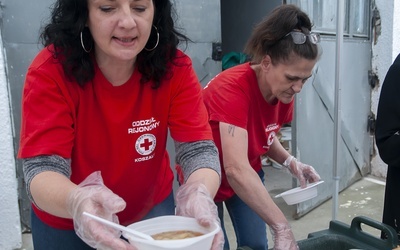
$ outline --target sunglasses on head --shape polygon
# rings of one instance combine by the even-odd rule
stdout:
[[[292,38],[294,43],[297,44],[303,44],[306,42],[306,38],[308,37],[310,42],[314,44],[318,43],[320,40],[320,35],[319,33],[311,32],[308,34],[304,34],[303,32],[297,31],[292,31],[290,32],[283,37],[286,37],[290,35],[291,35]]]

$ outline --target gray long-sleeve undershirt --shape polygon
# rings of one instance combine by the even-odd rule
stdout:
[[[47,171],[51,171],[59,173],[69,178],[70,178],[71,174],[71,160],[63,158],[57,155],[51,155],[49,156],[43,155],[35,157],[23,159],[23,170],[27,193],[29,198],[35,205],[35,206],[39,208],[36,203],[35,203],[31,193],[30,186],[32,179],[38,174]]]
[[[215,170],[221,177],[221,171],[218,151],[213,141],[209,140],[201,140],[203,141],[189,142],[182,143],[180,142],[175,142],[176,161],[182,168],[185,180],[195,171],[201,168],[209,168]],[[66,159],[56,155],[47,156],[45,155],[23,159],[23,169],[27,193],[31,201],[36,205],[32,196],[30,189],[30,185],[33,178],[38,174],[47,171],[51,171],[59,173],[69,178],[71,175],[71,159]]]
[[[176,157],[175,158],[176,163],[182,167],[185,182],[192,173],[197,170],[201,168],[209,168],[215,170],[221,177],[221,170],[219,157],[218,150],[213,141],[209,140],[186,143],[175,142]]]

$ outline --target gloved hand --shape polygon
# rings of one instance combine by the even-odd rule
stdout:
[[[220,221],[218,216],[217,207],[204,184],[197,182],[183,184],[177,191],[176,198],[176,211],[177,215],[191,217],[197,219],[198,223],[203,226],[207,227],[211,225],[216,222],[220,225]],[[223,232],[221,229],[214,238],[211,250],[222,250],[224,245],[224,237]]]
[[[299,161],[294,157],[293,156],[289,156],[282,165],[288,169],[293,176],[297,178],[300,182],[300,186],[304,189],[307,185],[307,182],[311,183],[316,182],[320,180],[320,176],[319,175],[312,166],[304,164]]]
[[[274,250],[297,250],[299,249],[297,243],[295,239],[292,231],[290,227],[287,223],[280,223],[282,224],[278,224],[270,226],[270,230],[274,241]]]
[[[67,199],[67,208],[73,219],[76,234],[86,243],[93,248],[102,249],[122,249],[137,250],[134,246],[125,241],[120,239],[121,233],[120,231],[112,228],[96,221],[82,214],[84,211],[114,222],[119,223],[116,213],[122,211],[126,206],[125,201],[105,186],[102,179],[100,171],[96,171],[90,175],[71,192]]]

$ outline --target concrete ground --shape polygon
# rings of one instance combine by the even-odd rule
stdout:
[[[367,177],[355,183],[339,194],[338,199],[338,207],[337,220],[345,223],[349,225],[355,216],[363,215],[375,220],[381,221],[383,208],[384,188],[385,182],[372,177]],[[288,206],[281,197],[274,200],[284,213],[290,223],[296,239],[301,240],[306,239],[309,233],[315,232],[329,228],[329,223],[332,219],[333,209],[331,199],[322,204],[305,215],[298,219],[294,219],[292,215],[295,213],[296,206]],[[284,172],[275,168],[268,166],[266,169],[266,186],[272,197],[282,192],[282,185],[287,187],[287,189],[291,189],[291,176]],[[232,249],[236,249],[236,241],[230,220],[226,218],[225,223],[228,231],[230,244]],[[23,234],[23,250],[33,250],[30,234]],[[377,237],[380,235],[380,231],[367,228],[364,230]],[[268,230],[269,248],[273,248],[273,241]]]
[[[343,191],[338,196],[338,207],[336,219],[349,225],[354,217],[362,215],[380,222],[382,217],[385,183],[384,181],[371,177],[366,177],[355,183]],[[324,230],[329,228],[329,223],[333,217],[333,210],[332,199],[328,200],[305,215],[298,219],[292,218],[296,211],[296,205],[287,205],[282,198],[274,198],[275,202],[285,214],[292,228],[295,237],[297,241],[307,239],[308,234],[314,232]],[[292,179],[290,175],[281,170],[269,166],[264,168],[266,175],[266,187],[272,197],[291,188],[291,184]],[[236,241],[231,224],[225,222],[228,232],[228,236],[230,244],[232,250],[236,248]],[[380,237],[380,231],[368,226],[362,229],[375,236]],[[272,249],[273,243],[270,233],[268,229],[269,248]],[[224,221],[230,221],[228,216]],[[282,186],[287,188],[282,190]],[[327,185],[324,183],[321,185]]]

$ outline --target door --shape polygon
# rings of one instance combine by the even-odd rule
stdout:
[[[333,171],[334,147],[335,78],[336,42],[336,13],[337,1],[333,0],[319,1],[298,1],[287,1],[298,5],[310,15],[314,24],[314,30],[321,33],[321,46],[323,53],[320,60],[315,67],[313,76],[305,85],[302,91],[296,98],[295,121],[292,133],[294,152],[298,159],[315,167],[320,174],[325,183],[318,187],[318,197],[309,201],[297,205],[295,217],[300,217],[332,196],[334,189]],[[372,136],[368,130],[368,119],[370,112],[371,88],[369,84],[368,73],[371,69],[371,60],[372,46],[370,36],[370,14],[371,4],[369,0],[345,1],[346,12],[344,26],[344,39],[342,47],[340,72],[341,102],[337,107],[341,110],[340,123],[340,139],[337,146],[339,157],[337,165],[340,191],[344,189],[370,172],[370,154],[373,141]]]
[[[271,0],[267,1],[263,0],[252,0],[250,5],[248,1],[239,0],[221,0],[221,25],[222,47],[222,56],[230,52],[243,52],[245,44],[251,33],[253,26],[257,23],[277,6],[282,4],[282,0]]]

